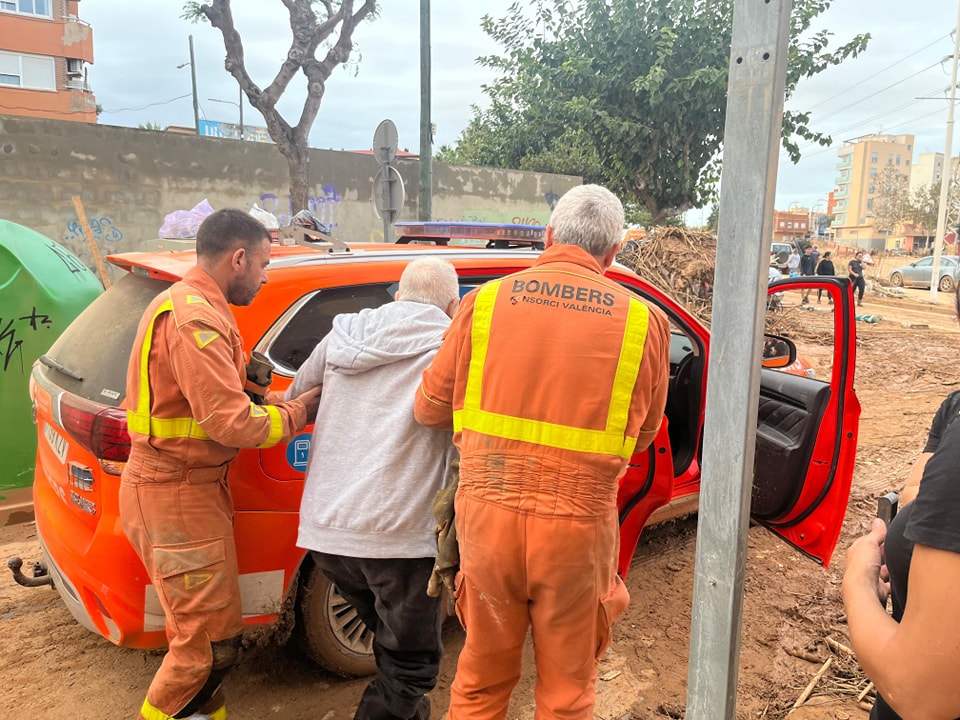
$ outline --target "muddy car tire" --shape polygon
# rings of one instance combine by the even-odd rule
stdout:
[[[297,627],[294,634],[297,642],[308,657],[326,669],[345,677],[361,677],[376,673],[376,664],[372,649],[373,633],[365,624],[351,605],[338,591],[335,584],[309,560],[302,567],[297,602]]]
[[[893,273],[890,278],[891,284],[895,287],[903,287],[903,279],[901,273]]]
[[[941,277],[938,285],[938,289],[942,292],[946,293],[951,292],[955,289],[955,284],[952,277],[948,275]]]

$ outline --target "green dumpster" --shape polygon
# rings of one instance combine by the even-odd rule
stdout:
[[[32,365],[86,306],[104,290],[100,281],[75,255],[49,238],[23,226],[0,219],[0,415],[4,429],[0,436],[0,526],[13,519],[14,508],[29,508],[37,443],[37,431],[33,422],[28,386]]]

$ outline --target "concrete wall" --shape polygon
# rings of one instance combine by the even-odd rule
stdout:
[[[290,215],[289,182],[286,162],[274,145],[108,126],[0,115],[0,217],[22,224],[61,242],[93,269],[94,262],[70,199],[80,196],[101,254],[156,248],[158,232],[168,212],[188,210],[206,198],[215,209],[231,206],[247,208],[254,202],[277,215],[282,226]],[[545,223],[556,198],[582,181],[578,177],[434,164],[434,220]],[[334,235],[346,241],[382,241],[384,228],[373,207],[373,181],[380,166],[371,155],[324,150],[310,150],[310,209],[323,221],[334,225]],[[407,193],[401,220],[416,220],[420,166],[417,160],[397,160]]]

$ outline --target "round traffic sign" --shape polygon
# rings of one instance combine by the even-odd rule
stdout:
[[[378,126],[374,135],[372,149],[376,158],[380,163],[385,164],[390,162],[395,158],[398,144],[398,132],[394,122],[386,118]]]

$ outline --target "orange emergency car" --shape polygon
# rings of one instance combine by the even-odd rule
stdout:
[[[108,260],[127,272],[77,318],[34,367],[30,386],[39,438],[34,487],[35,510],[43,557],[36,573],[49,578],[78,623],[120,645],[151,649],[165,645],[164,618],[155,590],[121,528],[118,515],[119,477],[131,445],[121,409],[127,363],[139,319],[148,303],[195,264],[194,252],[125,253]],[[796,364],[796,346],[783,337],[770,344],[761,373],[753,517],[822,564],[828,563],[841,529],[852,477],[859,413],[853,386],[855,347],[854,307],[847,278],[818,277],[778,281],[777,291],[820,286],[833,297],[834,346],[822,353],[820,379]],[[487,280],[529,267],[543,245],[543,227],[437,223],[397,224],[397,244],[274,246],[266,284],[251,307],[233,308],[248,352],[259,351],[275,364],[273,390],[282,390],[330,327],[334,316],[391,302],[405,264],[417,257],[438,253],[456,265],[463,294]],[[299,505],[312,435],[308,428],[285,446],[241,451],[228,473],[236,510],[235,529],[245,623],[252,625],[275,623],[285,608],[295,608],[295,635],[311,657],[342,674],[364,674],[374,669],[369,632],[336,590],[296,544]],[[620,573],[626,576],[641,531],[652,519],[695,509],[699,490],[709,331],[683,308],[630,271],[615,264],[607,276],[665,312],[671,323],[670,384],[664,423],[653,445],[633,457],[618,490],[621,528]]]

